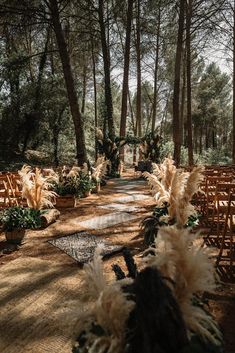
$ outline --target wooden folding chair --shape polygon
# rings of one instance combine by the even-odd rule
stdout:
[[[216,187],[212,217],[212,221],[211,222],[212,228],[216,227],[216,231],[217,239],[219,238],[221,231],[221,229],[223,229],[225,221],[225,215],[227,211],[229,200],[230,193],[235,189],[235,185],[234,183],[222,182],[217,182]]]
[[[232,181],[232,176],[207,176],[206,178],[205,193],[206,197],[205,208],[205,214],[209,222],[210,210],[213,212],[215,199],[216,191],[216,187],[217,183],[231,183]]]
[[[235,196],[234,189],[232,189],[229,196],[229,199],[226,211],[224,226],[221,239],[220,246],[219,255],[218,253],[216,264],[218,266],[221,260],[229,260],[230,266],[231,268],[235,259],[235,245],[234,241],[235,229]],[[223,254],[226,249],[227,251],[227,256]]]
[[[3,174],[1,175],[0,176],[0,208],[5,208],[11,206],[11,202],[9,192],[9,188],[7,174]]]

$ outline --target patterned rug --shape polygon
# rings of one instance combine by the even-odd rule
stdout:
[[[123,250],[123,246],[111,244],[105,240],[101,238],[83,231],[83,232],[74,233],[74,234],[62,237],[48,241],[49,243],[63,251],[68,255],[80,263],[85,263],[89,262],[93,258],[95,250],[97,246],[101,247],[101,254],[103,257],[107,257]]]

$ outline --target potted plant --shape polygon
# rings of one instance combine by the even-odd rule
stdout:
[[[25,229],[36,229],[41,227],[41,220],[40,216],[42,211],[31,208],[24,208],[19,206],[15,206],[6,209],[0,213],[0,222],[3,228],[5,235],[7,241],[12,243],[19,244],[22,240],[25,234]]]
[[[76,199],[76,198],[80,196],[80,186],[79,188],[80,183],[80,179],[77,175],[72,177],[66,177],[61,180],[56,184],[55,185],[54,190],[58,196],[56,198],[56,207],[60,208],[69,207],[75,207]]]
[[[95,188],[95,184],[89,174],[85,175],[80,178],[79,189],[82,198],[83,197],[87,197],[91,194],[91,190]]]
[[[93,193],[99,193],[101,189],[101,180],[98,178],[94,179],[93,177],[92,179],[94,184],[94,188],[92,190]]]

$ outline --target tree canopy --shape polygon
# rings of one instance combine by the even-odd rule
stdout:
[[[235,90],[234,67],[230,63],[230,75],[211,53],[213,52],[234,64],[234,2],[227,0],[180,0],[176,1],[162,0],[86,0],[38,0],[30,1],[0,0],[0,141],[1,159],[8,159],[17,156],[26,157],[32,150],[44,153],[48,164],[73,163],[83,164],[87,159],[94,160],[97,153],[95,133],[97,127],[114,142],[116,137],[132,136],[141,138],[155,132],[162,136],[163,151],[174,153],[176,164],[200,161],[210,163],[223,161],[210,161],[209,155],[211,150],[222,150],[228,161],[235,161],[235,104],[233,99]],[[124,154],[126,150],[120,149],[121,157],[135,163],[135,156]]]

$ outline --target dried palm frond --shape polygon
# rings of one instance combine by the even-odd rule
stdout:
[[[213,291],[215,287],[214,272],[213,265],[209,259],[208,254],[204,249],[194,242],[196,236],[191,234],[187,229],[179,229],[174,225],[169,227],[162,227],[159,231],[155,244],[156,248],[151,250],[157,255],[148,257],[146,261],[148,265],[153,266],[158,268],[164,276],[170,278],[174,284],[172,288],[180,308],[189,331],[189,336],[193,332],[215,343],[221,339],[220,334],[210,315],[202,308],[194,304],[195,295],[199,295],[206,291]]]
[[[22,190],[22,197],[26,199],[28,206],[35,209],[50,208],[54,207],[52,201],[56,194],[56,193],[50,190],[52,182],[57,182],[57,176],[51,176],[44,177],[39,169],[37,167],[34,174],[29,166],[23,166],[21,170],[18,172],[21,178]]]

